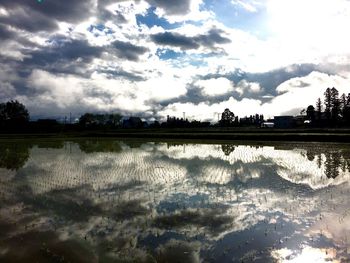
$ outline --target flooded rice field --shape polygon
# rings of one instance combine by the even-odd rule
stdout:
[[[350,257],[350,199],[350,146],[334,144],[281,144],[212,144],[178,143],[83,139],[79,140],[13,141],[0,141],[0,262],[348,262]]]

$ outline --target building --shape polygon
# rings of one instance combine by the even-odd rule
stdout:
[[[261,122],[261,127],[264,128],[274,128],[274,122],[263,122],[262,124]]]
[[[295,127],[295,121],[293,116],[275,116],[274,119],[274,127],[276,128],[280,128],[284,129],[291,128]]]

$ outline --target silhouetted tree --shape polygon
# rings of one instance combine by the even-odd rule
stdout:
[[[327,88],[324,94],[325,98],[324,102],[325,106],[325,113],[327,120],[330,120],[331,118],[331,110],[332,102],[331,89],[329,88]]]
[[[120,122],[122,118],[123,117],[119,114],[116,113],[112,114],[107,114],[107,124],[112,127],[116,127],[119,126]]]
[[[342,117],[343,115],[343,113],[346,106],[346,95],[343,93],[340,97],[340,110]]]
[[[313,122],[315,119],[315,110],[314,106],[310,105],[307,107],[306,114],[307,114],[307,118]]]
[[[234,113],[232,112],[227,108],[226,108],[222,114],[221,119],[220,121],[221,125],[226,126],[230,126],[234,123],[235,117]]]
[[[115,127],[119,126],[122,116],[118,114],[96,114],[86,113],[80,117],[79,120],[79,125],[83,127],[97,127],[95,126],[102,127]]]
[[[13,122],[18,123],[28,122],[29,120],[29,115],[28,111],[25,106],[16,100],[12,100],[5,103],[1,103],[0,106],[0,121],[3,122]]]
[[[332,120],[336,123],[339,118],[340,110],[340,106],[339,93],[337,89],[333,87],[331,90],[331,110]]]
[[[344,105],[343,114],[343,118],[345,122],[345,123],[350,124],[350,93],[349,93],[346,98],[345,107]]]
[[[86,113],[80,117],[79,120],[79,124],[84,127],[90,126],[94,124],[95,124],[94,115],[90,113]]]
[[[25,106],[16,100],[12,100],[5,103],[0,103],[0,128],[1,126],[3,131],[23,131],[26,127],[29,121],[29,115],[28,111]]]
[[[317,119],[320,120],[321,120],[322,110],[322,103],[320,98],[319,97],[316,103],[316,107]]]

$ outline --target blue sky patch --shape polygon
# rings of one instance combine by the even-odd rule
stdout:
[[[166,60],[182,58],[184,55],[184,53],[182,52],[176,52],[170,49],[158,49],[156,53],[157,56],[162,60]]]
[[[169,23],[166,19],[158,17],[155,13],[155,9],[156,8],[153,7],[149,8],[147,14],[144,16],[140,15],[136,15],[137,24],[140,26],[142,23],[150,28],[154,26],[159,26],[165,29],[173,29],[178,27],[181,26],[181,23],[172,23],[174,24]]]

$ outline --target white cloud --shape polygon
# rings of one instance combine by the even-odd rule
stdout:
[[[283,83],[277,87],[277,91],[280,93],[269,102],[262,104],[260,100],[243,98],[239,101],[231,97],[227,100],[211,104],[205,103],[193,104],[195,103],[175,103],[168,106],[160,113],[164,116],[168,115],[180,117],[185,110],[186,116],[190,116],[197,119],[216,121],[216,117],[215,113],[222,113],[225,108],[228,108],[240,117],[258,113],[264,115],[269,118],[278,115],[288,114],[295,115],[299,114],[300,110],[305,108],[311,104],[315,105],[316,101],[319,96],[323,101],[323,94],[326,88],[335,86],[338,90],[340,94],[349,92],[348,85],[350,79],[335,75],[330,75],[318,72],[314,72],[304,77],[291,79]],[[256,83],[250,84],[244,80],[240,82],[253,91],[259,91],[260,87]]]
[[[215,96],[227,94],[227,93],[235,91],[239,93],[241,95],[245,93],[257,93],[261,91],[261,86],[257,83],[250,83],[243,79],[235,85],[234,83],[226,78],[222,77],[218,77],[220,78],[213,78],[205,80],[199,80],[194,83],[194,85],[198,86],[201,90],[203,95],[210,96]]]
[[[342,54],[346,53],[349,54],[350,37],[346,34],[347,26],[350,22],[350,2],[345,0],[325,0],[321,1],[313,0],[306,1],[298,0],[270,0],[266,2],[269,16],[269,27],[274,36],[271,40],[280,46],[292,58],[296,60],[304,58],[310,61],[314,59],[321,59],[326,56]]]
[[[23,36],[31,42],[24,42],[13,39],[3,41],[0,54],[3,58],[19,62],[30,57],[31,51],[44,51],[49,45],[49,40],[58,36],[85,41],[104,50],[101,57],[97,57],[86,65],[77,63],[72,74],[51,73],[44,66],[40,69],[27,67],[29,78],[23,80],[14,72],[23,65],[14,66],[1,75],[1,71],[6,63],[0,64],[1,99],[16,98],[23,98],[34,112],[47,114],[56,111],[78,110],[78,105],[82,106],[81,111],[88,109],[105,110],[119,109],[123,111],[148,112],[159,110],[163,117],[167,114],[181,116],[183,111],[191,112],[192,118],[213,119],[214,112],[221,112],[227,107],[240,116],[261,113],[270,116],[286,113],[297,113],[323,95],[324,89],[329,86],[338,88],[342,92],[346,92],[346,82],[350,79],[348,67],[350,60],[350,37],[348,37],[346,25],[350,24],[350,1],[340,0],[309,1],[293,0],[231,0],[232,4],[240,6],[254,16],[266,7],[268,16],[266,23],[269,27],[262,38],[230,25],[219,22],[213,10],[205,9],[202,0],[184,1],[184,9],[178,9],[172,5],[173,11],[169,11],[169,2],[158,3],[155,13],[172,23],[180,21],[180,25],[171,31],[187,37],[193,37],[205,34],[213,28],[222,31],[222,36],[231,40],[230,43],[215,44],[215,52],[209,48],[202,47],[185,51],[175,47],[168,50],[180,52],[178,57],[161,60],[157,55],[160,47],[151,41],[150,35],[168,31],[160,25],[150,27],[137,23],[136,15],[146,15],[153,1],[111,1],[105,8],[113,16],[105,18],[99,17],[96,10],[90,17],[76,23],[59,22],[57,31],[32,33],[13,27],[4,27],[14,34]],[[260,100],[252,98],[269,96],[259,83],[244,80],[234,83],[222,76],[206,80],[197,80],[209,74],[227,76],[240,69],[249,73],[264,72],[294,64],[315,63],[322,69],[322,65],[334,64],[334,76],[316,72],[304,78],[290,79],[277,88],[278,96],[263,105]],[[159,102],[170,100],[175,101],[178,97],[186,95],[187,87],[193,83],[201,89],[203,95],[212,97],[228,94],[226,99],[212,104],[204,103],[172,103],[163,109]],[[130,61],[114,56],[110,49],[110,44],[115,40],[128,42],[150,50],[139,56],[139,61]],[[31,95],[18,95],[15,83],[20,81],[29,83]],[[231,92],[238,92],[241,96],[241,101],[229,97]],[[105,25],[103,30],[91,29],[91,25]],[[116,17],[119,13],[126,19],[121,23],[117,22]],[[6,10],[1,8],[0,17],[6,17]],[[189,2],[188,9],[182,16],[178,11],[185,10]],[[115,74],[99,73],[105,70]],[[86,77],[74,76],[74,72]],[[131,78],[135,74],[137,81]]]
[[[203,4],[203,0],[185,0],[180,2],[189,2],[189,8],[187,11],[180,14],[172,14],[168,12],[167,11],[167,10],[163,8],[158,6],[155,13],[160,17],[161,17],[165,18],[168,22],[172,23],[188,21],[201,21],[209,19],[213,17],[214,16],[212,12],[205,10],[201,10],[200,7]]]
[[[198,86],[199,86],[202,91],[204,95],[211,96],[223,95],[231,91],[233,91],[233,87],[232,83],[228,79],[221,77],[219,78],[214,78],[206,80],[199,80],[194,84]]]
[[[231,3],[234,5],[240,6],[240,7],[249,12],[255,13],[258,12],[258,7],[262,5],[262,3],[258,1],[252,0],[231,0]]]
[[[181,117],[183,112],[186,112],[186,116],[190,119],[195,118],[198,120],[202,120],[217,121],[217,113],[221,114],[228,107],[237,117],[237,115],[241,117],[257,113],[260,108],[261,103],[259,100],[247,99],[245,98],[240,101],[235,100],[232,96],[228,100],[212,104],[205,103],[203,102],[198,104],[190,103],[174,103],[169,105],[163,109],[160,113],[163,117],[168,115],[172,116]]]
[[[5,98],[3,99],[9,100],[16,95],[16,91],[12,84],[8,82],[1,82],[0,85],[0,98]]]
[[[155,105],[150,103],[159,102],[163,100],[171,99],[185,94],[186,90],[185,83],[171,75],[166,75],[157,78],[153,78],[135,83],[122,79],[118,80],[105,78],[105,76],[97,73],[93,74],[92,79],[86,79],[72,75],[62,74],[56,75],[40,70],[34,70],[27,83],[35,94],[35,101],[30,97],[23,96],[19,97],[29,108],[33,113],[37,113],[48,107],[47,113],[54,114],[69,110],[75,113],[84,113],[80,111],[112,111],[119,110],[129,112],[143,112],[151,110]]]
[[[278,86],[276,90],[281,94],[272,99],[272,101],[263,105],[262,112],[270,116],[274,115],[287,113],[292,114],[298,114],[300,110],[306,108],[309,104],[315,105],[316,101],[319,96],[323,101],[323,94],[327,87],[336,87],[341,95],[343,93],[348,93],[348,87],[349,79],[334,75],[330,75],[318,72],[313,72],[305,77],[291,79]]]

